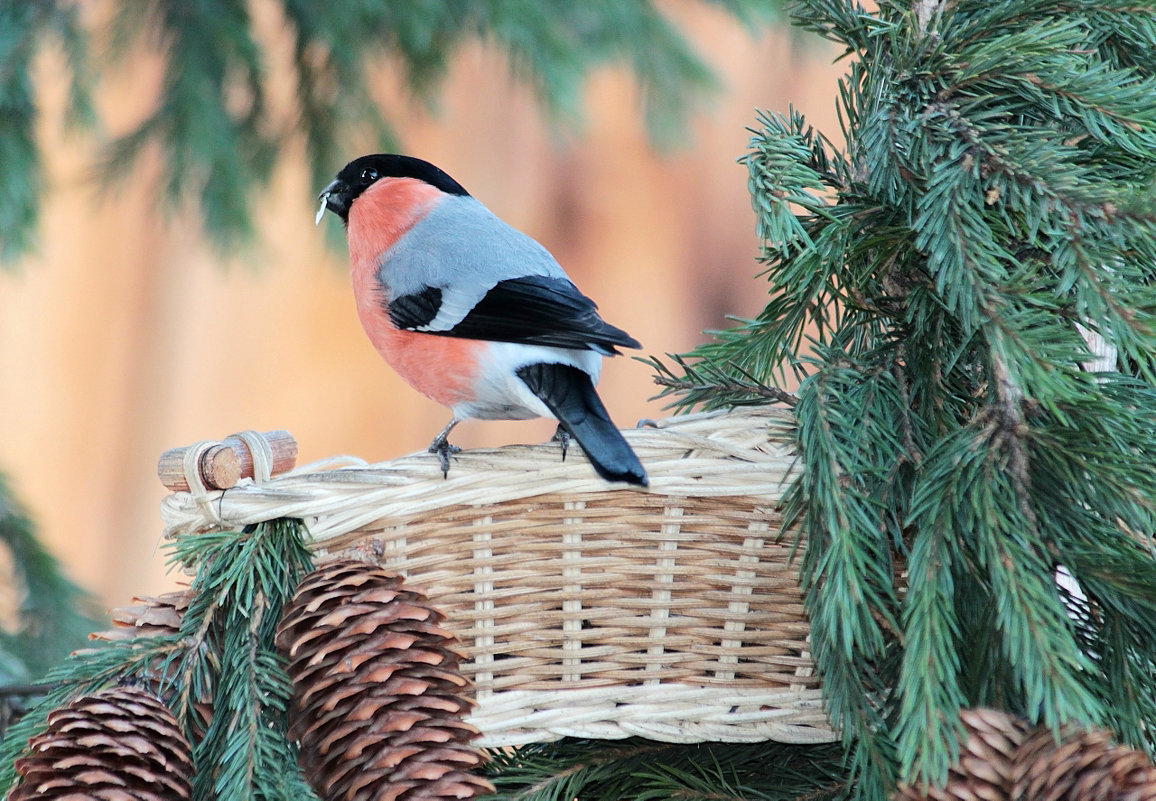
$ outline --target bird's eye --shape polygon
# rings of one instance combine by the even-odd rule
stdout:
[[[360,175],[360,179],[363,183],[368,184],[374,182],[379,178],[379,174],[377,170],[373,168],[365,168]]]

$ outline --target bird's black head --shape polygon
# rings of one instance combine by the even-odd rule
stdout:
[[[459,183],[435,165],[414,157],[392,154],[373,154],[360,157],[350,162],[338,173],[336,179],[320,192],[321,209],[329,209],[347,223],[349,210],[354,200],[376,181],[388,177],[413,178],[423,181],[448,194],[465,196],[469,194]],[[318,222],[323,211],[318,211]]]

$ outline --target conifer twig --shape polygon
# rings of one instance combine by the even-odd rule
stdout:
[[[659,376],[653,378],[655,384],[675,391],[684,392],[750,394],[770,401],[783,403],[793,407],[798,401],[796,396],[779,388],[765,385],[760,383],[748,384],[730,380],[719,380],[704,382],[693,382],[687,379]]]

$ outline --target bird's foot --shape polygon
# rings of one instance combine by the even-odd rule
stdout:
[[[449,443],[444,432],[435,438],[428,448],[428,452],[438,455],[440,460],[440,466],[443,472],[443,477],[448,479],[448,472],[450,465],[450,457],[460,452],[462,448]]]
[[[561,449],[562,461],[565,461],[566,456],[572,437],[564,428],[560,423],[550,441],[559,443]]]

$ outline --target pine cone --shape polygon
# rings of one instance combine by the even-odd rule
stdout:
[[[962,711],[961,716],[966,737],[960,751],[959,759],[949,770],[947,783],[941,788],[932,788],[901,785],[894,796],[899,801],[1009,801],[1017,750],[1029,729],[1026,723],[999,710],[979,708]]]
[[[403,587],[403,580],[374,565],[342,559],[322,566],[302,580],[279,625],[276,644],[288,657],[293,696],[290,712],[290,736],[300,743],[300,765],[316,791],[326,801],[422,801],[426,799],[469,799],[494,790],[487,781],[469,772],[484,761],[483,753],[468,744],[479,733],[462,719],[474,703],[466,697],[469,682],[461,675],[455,637],[437,625],[442,618],[419,591]]]
[[[171,801],[190,798],[193,769],[190,747],[171,712],[153,694],[135,687],[114,687],[78,698],[48,715],[48,730],[30,740],[28,751],[14,763],[22,782],[9,793],[8,801],[98,800],[117,801]]]
[[[133,597],[133,605],[114,608],[109,615],[115,627],[103,631],[91,633],[88,639],[103,641],[121,641],[174,635],[179,632],[183,617],[191,602],[194,594],[191,588],[162,594],[158,596]],[[207,730],[213,716],[213,705],[211,696],[205,695],[196,699],[193,706],[196,715],[190,722],[194,739],[199,739]],[[159,693],[166,687],[172,689],[171,681],[166,683],[165,670],[169,663],[164,659],[158,659],[138,677],[150,690]],[[82,655],[88,651],[78,651]]]
[[[1103,730],[1071,731],[1057,744],[1055,736],[1047,729],[1041,727],[1032,732],[1021,746],[1012,791],[1012,798],[1035,799],[1042,801],[1156,801],[1156,768],[1146,754],[1130,747],[1114,744],[1110,733]]]
[[[192,590],[182,590],[163,594],[156,597],[133,597],[133,605],[114,608],[110,614],[114,628],[88,635],[90,640],[117,641],[142,637],[161,636],[174,634],[179,630],[182,618],[190,603],[192,596]]]
[[[958,761],[949,770],[948,781],[942,789],[901,785],[893,797],[898,801],[1156,801],[1156,767],[1143,752],[1112,743],[1112,733],[1102,730],[1069,730],[1058,739],[1048,727],[1030,727],[1025,721],[991,709],[971,709],[961,713],[967,737]]]

